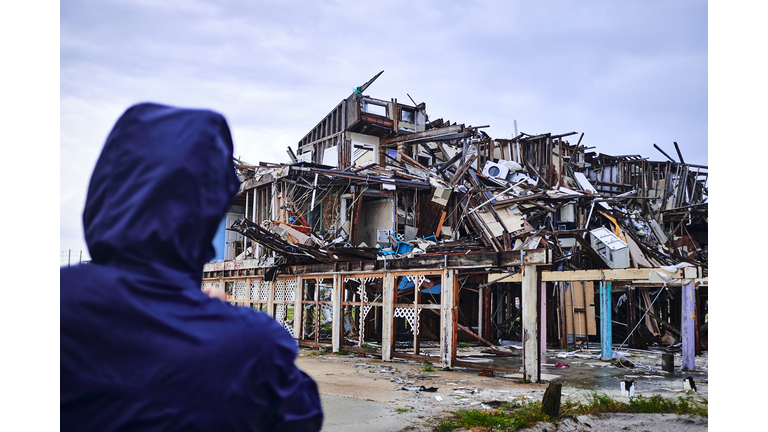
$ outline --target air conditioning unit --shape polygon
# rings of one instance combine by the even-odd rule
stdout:
[[[509,168],[504,165],[490,161],[487,161],[483,169],[483,175],[494,178],[505,179],[509,173]]]

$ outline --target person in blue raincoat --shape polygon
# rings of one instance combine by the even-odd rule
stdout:
[[[266,314],[210,298],[200,289],[203,265],[214,257],[212,239],[239,186],[232,161],[233,147],[228,125],[222,115],[206,110],[182,109],[154,104],[138,104],[126,110],[109,135],[92,175],[83,216],[85,236],[93,262],[60,270],[60,430],[93,431],[133,430],[146,431],[260,431],[277,430],[320,431],[323,415],[316,383],[296,366],[297,344],[287,331]]]

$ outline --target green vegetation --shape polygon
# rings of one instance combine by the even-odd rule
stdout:
[[[343,347],[339,349],[337,353],[339,355],[347,355],[349,354],[349,350],[345,347]]]
[[[683,415],[697,415],[708,418],[708,403],[706,399],[695,401],[681,397],[674,399],[666,399],[658,395],[647,398],[640,396],[630,398],[629,402],[616,401],[606,394],[592,393],[589,402],[585,404],[573,402],[569,400],[561,404],[561,412],[558,418],[551,418],[542,412],[540,401],[532,401],[517,403],[504,403],[496,410],[467,409],[453,412],[450,417],[441,421],[436,430],[441,431],[452,431],[456,429],[469,429],[477,427],[485,427],[492,431],[515,430],[530,427],[539,422],[545,422],[558,423],[561,419],[586,414],[615,413],[665,413]]]
[[[438,426],[437,431],[452,431],[458,428],[469,429],[476,427],[489,427],[493,430],[515,430],[532,426],[536,423],[542,421],[547,421],[548,417],[542,413],[538,402],[532,401],[522,405],[514,404],[504,404],[497,410],[479,410],[475,409],[459,410],[453,413],[451,418],[443,420]]]
[[[701,402],[681,397],[674,399],[666,399],[658,395],[647,398],[640,396],[630,398],[628,403],[613,400],[606,394],[593,393],[590,397],[590,402],[586,405],[567,402],[561,408],[561,416],[603,413],[654,413],[689,414],[708,417],[708,401],[702,398]]]
[[[367,343],[363,343],[362,347],[368,349],[376,349],[375,347]]]
[[[323,352],[319,350],[313,350],[309,352],[305,355],[308,357],[320,356],[323,355]]]
[[[403,407],[405,408],[395,408],[395,411],[398,412],[403,413],[407,412],[411,410],[411,408]]]
[[[469,344],[468,344],[464,342],[458,342],[457,347],[458,348],[469,348]]]
[[[425,362],[425,364],[423,368],[421,369],[423,373],[424,372],[430,372],[434,371],[434,369],[431,363],[427,362]]]

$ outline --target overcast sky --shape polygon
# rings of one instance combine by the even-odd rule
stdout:
[[[654,160],[666,160],[654,143],[676,158],[673,141],[679,143],[686,163],[708,164],[708,53],[707,2],[697,1],[543,1],[378,1],[301,2],[153,0],[68,1],[60,3],[60,232],[61,250],[85,250],[81,217],[91,171],[114,121],[132,104],[148,101],[173,105],[217,110],[228,119],[237,155],[247,162],[287,162],[286,148],[295,144],[351,91],[381,71],[385,71],[365,93],[373,97],[410,103],[409,94],[417,103],[426,102],[428,116],[470,125],[491,125],[485,131],[493,138],[512,138],[516,119],[519,132],[536,133],[584,132],[583,144],[612,155],[640,154]]]

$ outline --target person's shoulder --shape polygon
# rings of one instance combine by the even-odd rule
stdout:
[[[61,267],[59,280],[60,284],[60,288],[62,292],[66,292],[68,288],[73,286],[82,287],[90,285],[106,284],[107,280],[115,277],[114,273],[104,272],[102,266],[89,264],[80,264],[73,266]]]
[[[289,332],[274,319],[264,312],[257,311],[247,307],[228,305],[229,314],[238,325],[233,326],[231,334],[235,337],[242,337],[244,341],[249,341],[263,349],[265,344],[284,345],[295,346],[295,341]],[[234,327],[238,327],[236,331]]]

